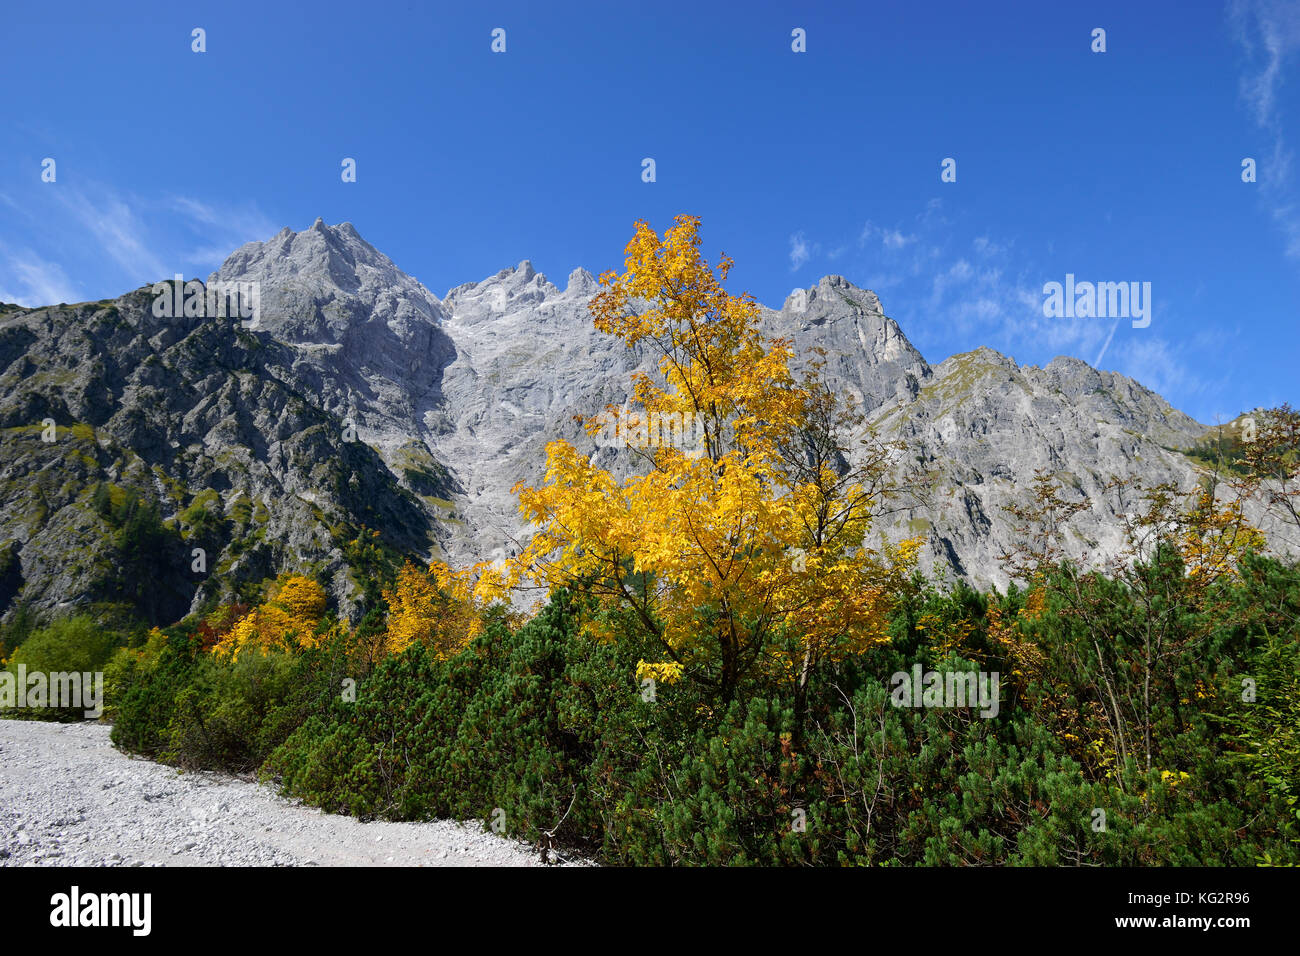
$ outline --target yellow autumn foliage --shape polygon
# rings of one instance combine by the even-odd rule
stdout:
[[[681,664],[672,661],[662,662],[648,662],[641,659],[636,666],[636,677],[638,681],[649,679],[670,685],[675,683],[681,679],[683,673]]]
[[[1188,573],[1191,577],[1213,580],[1223,575],[1235,573],[1240,558],[1249,550],[1263,552],[1267,545],[1265,535],[1245,520],[1243,500],[1239,499],[1221,503],[1211,491],[1202,489],[1184,516],[1177,543]]]
[[[327,597],[318,582],[300,575],[286,574],[278,579],[267,600],[240,619],[213,647],[213,653],[227,655],[234,659],[251,649],[262,651],[275,650],[285,651],[319,646],[321,638],[316,632],[327,610]]]
[[[453,569],[441,562],[434,562],[425,570],[408,563],[399,570],[393,587],[383,593],[390,609],[384,652],[397,655],[416,642],[426,645],[440,658],[451,657],[483,631],[487,607],[503,594],[500,574],[488,563],[465,569]]]
[[[915,560],[919,539],[872,551],[862,546],[879,494],[882,467],[846,476],[834,466],[849,446],[836,435],[835,396],[814,378],[797,381],[790,369],[790,341],[761,335],[758,304],[748,295],[732,296],[721,285],[733,263],[723,256],[716,274],[699,253],[698,218],[683,216],[661,238],[643,221],[627,247],[625,274],[604,273],[590,307],[597,328],[660,355],[658,380],[641,372],[633,375],[633,397],[640,409],[609,408],[585,424],[593,437],[628,416],[634,424],[614,434],[636,433],[645,420],[688,422],[699,432],[699,445],[628,443],[627,453],[640,457],[644,472],[622,481],[564,439],[548,444],[545,483],[539,488],[516,486],[522,512],[537,528],[530,544],[509,567],[508,584],[526,582],[583,591],[608,609],[620,608],[658,642],[666,660],[642,671],[674,664],[673,675],[690,674],[730,696],[745,673],[763,667],[804,680],[816,662],[885,641],[887,607]],[[586,627],[600,638],[606,617],[593,614]],[[809,452],[810,430],[821,441]]]

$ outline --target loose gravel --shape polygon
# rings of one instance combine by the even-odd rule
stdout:
[[[543,866],[538,851],[475,826],[448,821],[413,823],[367,822],[328,813],[282,797],[266,785],[217,773],[184,772],[122,753],[111,745],[109,725],[0,720],[0,865],[119,866]]]

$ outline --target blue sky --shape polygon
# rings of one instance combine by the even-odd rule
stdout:
[[[830,272],[872,289],[930,362],[985,344],[1034,365],[1065,353],[1135,377],[1204,423],[1300,397],[1295,371],[1300,290],[1300,0],[968,3],[465,3],[376,3],[22,4],[7,9],[0,134],[0,299],[31,304],[104,298],[178,272],[205,277],[238,244],[314,221],[346,222],[437,294],[527,258],[560,285],[573,267],[616,268],[636,218],[665,229],[679,212],[702,216],[706,254],[729,253],[737,262],[729,285],[773,306]],[[1044,282],[1077,280],[1152,283],[1152,324],[1136,330],[1128,320],[1044,318]],[[1242,158],[1256,159],[1258,182],[1242,183]],[[357,182],[341,182],[342,158],[357,160]],[[957,182],[940,182],[941,161],[956,159]],[[192,28],[206,30],[206,53],[191,52]],[[506,52],[492,53],[492,29],[505,28]],[[791,51],[793,29],[806,30],[806,53]],[[45,157],[56,160],[56,182],[40,180]],[[1106,30],[1106,53],[1092,52],[1094,28]],[[645,157],[654,158],[656,182],[641,181]]]

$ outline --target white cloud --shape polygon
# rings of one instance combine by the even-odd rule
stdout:
[[[0,250],[4,260],[0,276],[5,284],[0,285],[0,301],[11,302],[30,308],[60,303],[72,303],[81,301],[80,294],[59,265],[45,261],[30,252],[25,251],[10,255],[6,250]]]
[[[107,193],[95,201],[77,189],[65,186],[55,194],[77,222],[97,240],[103,252],[119,264],[127,273],[131,281],[142,284],[159,280],[169,273],[162,259],[149,248],[144,227],[129,204],[115,194]]]
[[[278,229],[255,203],[235,203],[185,196],[140,197],[92,181],[73,186],[61,183],[36,187],[19,203],[11,192],[0,193],[0,208],[11,214],[0,250],[0,297],[26,305],[40,305],[113,295],[181,273],[202,278],[244,242],[272,237]]]
[[[981,233],[967,243],[955,242],[952,223],[943,213],[941,203],[932,199],[906,227],[890,227],[868,222],[858,237],[876,271],[871,287],[877,289],[896,287],[902,294],[900,301],[917,312],[914,321],[904,321],[904,330],[924,352],[939,349],[950,353],[986,344],[1019,360],[1041,363],[1061,354],[1100,361],[1108,354],[1116,329],[1111,321],[1088,318],[1050,318],[1043,316],[1043,284],[1050,279],[1061,280],[1064,275],[1045,274],[1043,268],[1018,254],[1015,240]],[[1175,379],[1167,368],[1161,375],[1162,382]]]
[[[975,252],[982,258],[995,258],[1003,255],[1010,249],[1010,243],[1002,244],[996,242],[987,236],[979,236],[973,240],[972,245]]]
[[[807,241],[802,231],[790,236],[790,250],[789,255],[791,266],[791,271],[796,271],[808,262],[811,257],[813,250]]]
[[[252,240],[270,238],[278,229],[255,205],[216,204],[190,197],[173,197],[162,200],[146,200],[135,197],[125,198],[105,189],[93,200],[76,189],[61,190],[59,197],[76,220],[98,241],[103,251],[125,270],[131,282],[144,283],[166,278],[192,265],[215,266],[240,245]],[[185,239],[175,234],[182,231],[189,236]],[[167,233],[164,239],[155,238],[158,233]]]
[[[267,239],[278,231],[278,227],[254,204],[232,205],[216,205],[189,197],[173,197],[168,204],[170,208],[184,216],[190,229],[202,241],[201,245],[181,254],[181,260],[188,265],[209,265],[218,264],[237,248],[247,242]]]
[[[1045,317],[1043,284],[1064,281],[1067,272],[1075,272],[1080,280],[1122,280],[1134,277],[1084,275],[1062,260],[1050,236],[1031,245],[1011,236],[997,236],[982,226],[966,229],[959,214],[946,215],[942,201],[933,199],[897,223],[865,222],[841,272],[878,293],[889,291],[889,301],[881,302],[916,347],[932,362],[984,345],[1026,364],[1044,365],[1059,355],[1069,356],[1124,373],[1180,405],[1213,387],[1192,372],[1191,358],[1203,355],[1208,347],[1189,336],[1173,344],[1160,337],[1161,331],[1180,328],[1179,317],[1161,306],[1150,329],[1132,329],[1128,319]],[[820,255],[818,246],[800,232],[790,236],[791,264],[795,269]],[[1209,349],[1218,347],[1211,335]]]
[[[881,227],[869,220],[864,226],[859,236],[859,246],[863,246],[874,238],[879,240],[880,245],[885,249],[895,251],[900,250],[916,241],[916,235],[904,234],[901,230]]]
[[[1252,68],[1241,80],[1242,92],[1254,111],[1256,122],[1263,127],[1275,127],[1278,121],[1277,94],[1282,82],[1286,58],[1300,49],[1300,5],[1278,0],[1234,0],[1230,8],[1230,18],[1236,31],[1237,39],[1252,62]]]
[[[1203,384],[1188,372],[1185,364],[1166,339],[1148,335],[1127,337],[1117,348],[1116,370],[1134,379],[1146,387],[1162,395],[1179,394],[1185,397],[1203,390]]]
[[[945,270],[933,275],[930,302],[931,307],[938,307],[943,303],[948,294],[949,290],[963,286],[970,282],[975,273],[967,260],[961,257]]]
[[[1300,50],[1300,3],[1286,0],[1233,0],[1228,12],[1235,38],[1248,62],[1240,82],[1240,91],[1250,110],[1257,126],[1271,137],[1269,155],[1260,158],[1258,169],[1260,191],[1271,215],[1283,235],[1287,257],[1300,259],[1300,204],[1292,184],[1293,153],[1282,128],[1288,124],[1293,128],[1297,121],[1282,108],[1279,94],[1287,79],[1286,71],[1290,61]]]

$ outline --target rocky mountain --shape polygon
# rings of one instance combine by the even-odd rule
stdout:
[[[207,281],[258,283],[261,307],[254,323],[217,317],[157,318],[149,286],[110,301],[27,309],[0,305],[0,614],[24,603],[41,612],[87,603],[131,603],[156,620],[169,621],[218,597],[225,599],[283,570],[304,570],[326,580],[343,613],[355,616],[365,604],[357,573],[374,543],[391,553],[462,562],[511,554],[524,535],[511,489],[516,482],[541,480],[545,443],[556,436],[591,445],[573,419],[626,399],[630,373],[651,359],[595,331],[586,308],[597,282],[578,268],[560,289],[525,261],[486,279],[457,286],[440,299],[360,237],[350,223],[329,227],[319,220],[302,233],[289,230],[237,249]],[[1091,504],[1076,550],[1100,555],[1118,546],[1113,507],[1101,490],[1111,473],[1191,483],[1199,466],[1182,453],[1208,431],[1135,381],[1064,357],[1037,369],[984,348],[929,365],[873,294],[830,275],[762,316],[768,332],[793,337],[800,356],[816,345],[826,350],[830,380],[856,400],[885,437],[897,437],[937,476],[933,506],[895,515],[882,530],[926,537],[923,566],[982,584],[1006,584],[995,558],[1009,543],[1001,506],[1020,499],[1036,467],[1062,474]]]

